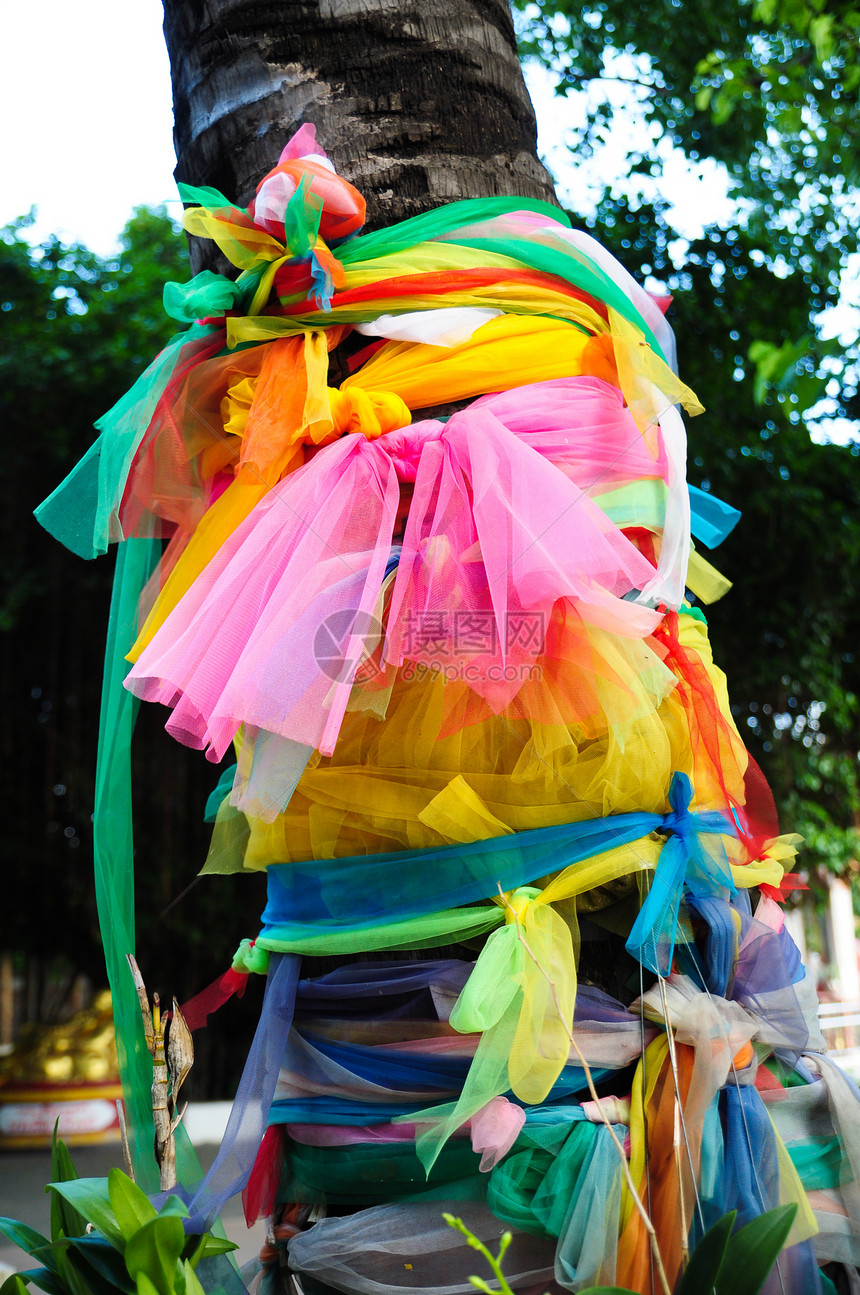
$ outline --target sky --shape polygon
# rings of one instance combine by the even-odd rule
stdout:
[[[1,147],[3,181],[0,187],[0,226],[37,207],[39,220],[30,236],[38,239],[53,232],[67,241],[80,241],[103,255],[113,250],[119,233],[135,205],[164,203],[177,218],[181,210],[172,176],[174,162],[169,65],[161,28],[161,0],[35,0],[8,7],[3,17],[6,50],[26,51],[32,43],[34,4],[41,33],[39,44],[40,73],[37,87],[32,84],[32,64],[25,58],[10,58],[0,82],[0,104],[4,123],[26,122],[26,129],[6,129]],[[573,207],[583,211],[607,174],[623,175],[624,149],[630,129],[610,140],[598,163],[577,168],[565,146],[565,138],[585,108],[575,100],[559,101],[547,74],[532,68],[527,76],[538,116],[541,150]],[[696,213],[704,208],[718,218],[731,210],[719,168],[706,163],[693,172],[680,152],[666,157],[662,191],[677,204],[682,232],[694,237],[701,229]],[[636,133],[636,123],[628,117],[624,124]]]
[[[0,227],[37,207],[37,222],[28,235],[34,242],[54,233],[66,242],[81,242],[104,256],[116,249],[118,236],[136,205],[164,205],[178,221],[182,210],[173,179],[172,107],[169,64],[163,37],[161,0],[33,0],[7,6],[2,19],[6,62],[0,82],[0,110],[5,127],[0,143]],[[648,128],[620,81],[616,93],[627,97],[619,128],[591,163],[577,163],[565,143],[585,113],[585,93],[559,100],[547,71],[534,66],[525,72],[538,119],[539,150],[553,173],[561,199],[586,215],[605,182],[624,177],[626,148],[645,147]],[[695,165],[664,143],[657,146],[662,162],[660,193],[673,205],[672,220],[679,232],[678,255],[683,258],[684,241],[701,235],[700,212],[717,224],[729,219],[733,208],[724,174],[711,160]],[[856,335],[860,313],[860,255],[845,275],[843,303],[823,320],[825,335]],[[39,27],[37,82],[27,52],[33,45],[34,25]],[[838,439],[855,437],[857,429],[845,425]]]
[[[161,0],[32,0],[4,7],[3,30],[6,59],[0,83],[0,108],[4,125],[1,149],[0,226],[27,212],[34,203],[38,208],[37,238],[53,232],[67,241],[81,241],[102,255],[110,252],[134,205],[166,203],[174,217],[182,211],[173,179],[172,110],[169,65],[161,27]],[[34,60],[26,56],[29,49],[38,50],[38,82],[34,82]],[[40,28],[38,44],[34,41],[34,27]]]

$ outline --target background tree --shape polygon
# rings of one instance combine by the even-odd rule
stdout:
[[[649,126],[634,138],[650,141],[628,151],[628,176],[604,191],[587,222],[633,272],[669,286],[681,370],[707,408],[690,426],[690,480],[743,508],[744,519],[717,555],[717,564],[736,586],[709,614],[716,655],[727,674],[738,723],[774,789],[785,827],[807,837],[806,865],[844,872],[856,869],[860,727],[856,649],[860,509],[860,444],[823,444],[836,421],[857,419],[857,347],[821,337],[827,310],[838,303],[850,252],[856,250],[858,160],[849,143],[858,112],[857,13],[830,0],[761,0],[753,4],[680,4],[671,0],[633,9],[614,0],[579,6],[563,0],[519,0],[523,53],[539,59],[554,75],[559,95],[585,97],[589,109],[572,139],[575,152],[598,152],[619,110],[619,82],[628,87],[627,108]],[[736,205],[730,217],[691,242],[680,236],[668,202],[643,198],[659,192],[667,145],[682,149],[692,166],[709,157],[724,167]]]
[[[315,122],[320,140],[340,173],[356,185],[368,200],[368,228],[384,226],[452,200],[515,193],[555,201],[551,180],[537,157],[535,117],[520,70],[509,0],[389,0],[384,4],[355,0],[292,0],[250,5],[243,0],[164,0],[165,34],[171,61],[178,181],[212,185],[242,205],[249,201],[260,178],[275,164],[283,144],[305,120]]]
[[[0,663],[4,701],[0,714],[4,771],[4,909],[0,954],[12,955],[28,986],[24,1009],[30,1018],[48,1017],[62,1006],[73,976],[84,972],[97,986],[104,982],[104,965],[93,894],[91,829],[101,677],[113,567],[112,558],[88,563],[65,550],[33,521],[32,511],[76,463],[94,439],[93,425],[150,361],[175,328],[160,309],[164,281],[188,276],[187,252],[179,232],[163,210],[138,209],[123,232],[117,256],[100,257],[80,245],[67,246],[53,238],[33,248],[27,238],[28,217],[0,233],[0,305],[4,326],[4,347],[0,359],[0,409],[7,437],[6,468],[10,490],[0,523],[4,558],[0,591]],[[205,853],[208,831],[202,820],[206,797],[218,774],[163,736],[157,715],[143,714],[135,742],[139,906],[138,931],[147,959],[182,998],[223,970],[224,947],[233,939],[233,923],[245,904],[251,926],[260,906],[252,887],[201,885],[194,890],[194,923],[181,901],[161,916],[193,878]],[[227,1048],[196,1069],[216,1093],[225,1087]]]
[[[557,70],[561,89],[626,76],[639,84],[644,113],[691,158],[720,159],[745,198],[728,228],[709,228],[679,254],[666,202],[643,203],[642,192],[660,171],[659,147],[631,155],[628,184],[605,191],[595,211],[577,212],[634,272],[669,284],[683,373],[709,411],[690,425],[691,479],[745,509],[744,521],[717,556],[736,589],[709,613],[718,660],[727,671],[740,726],[774,786],[785,824],[807,834],[817,859],[843,869],[856,851],[858,683],[854,650],[859,538],[857,448],[811,444],[804,419],[826,393],[829,413],[854,414],[856,399],[846,358],[818,337],[814,319],[835,297],[848,240],[852,174],[841,140],[856,111],[856,86],[851,90],[850,12],[809,5],[805,13],[834,18],[827,30],[790,14],[788,0],[772,8],[659,2],[645,11],[607,0],[587,8],[537,2],[525,10],[523,48]],[[88,864],[97,699],[111,565],[67,557],[27,516],[91,442],[93,422],[127,386],[170,331],[158,306],[163,280],[187,277],[179,244],[164,217],[139,213],[126,232],[121,257],[106,260],[53,241],[32,252],[20,226],[0,246],[0,296],[7,340],[2,398],[18,512],[4,513],[3,672],[9,702],[3,715],[8,844],[20,863],[13,880],[6,947],[73,954],[82,969],[100,969]],[[311,119],[336,163],[370,198],[370,224],[388,223],[449,200],[497,192],[552,196],[536,154],[534,120],[518,66],[511,18],[505,0],[366,3],[352,0],[243,5],[236,0],[164,0],[173,74],[179,179],[216,186],[243,203],[299,123]],[[200,816],[213,774],[162,734],[145,707],[135,745],[142,939],[182,995],[219,971],[234,928],[210,957],[202,937],[223,909],[245,905],[251,929],[261,898],[249,880],[204,882],[161,917],[192,880],[206,851]],[[578,146],[592,148],[612,115],[608,96],[598,96]]]

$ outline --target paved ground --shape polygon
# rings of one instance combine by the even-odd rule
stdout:
[[[0,1152],[0,1216],[10,1217],[28,1223],[47,1236],[49,1229],[49,1199],[43,1188],[50,1178],[50,1150]],[[227,1235],[241,1247],[236,1256],[240,1266],[257,1254],[264,1239],[264,1227],[260,1222],[251,1230],[247,1229],[242,1215],[240,1198],[230,1202],[222,1217]],[[80,1177],[103,1177],[114,1166],[123,1166],[119,1144],[72,1148],[72,1156]],[[20,1270],[34,1266],[27,1255],[0,1236],[0,1281],[11,1271]],[[217,1149],[213,1144],[197,1148],[204,1167],[211,1163]]]

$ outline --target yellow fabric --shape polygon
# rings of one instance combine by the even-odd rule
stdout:
[[[712,604],[720,600],[732,587],[732,583],[695,550],[690,553],[686,585],[706,606]]]
[[[610,329],[620,385],[637,425],[643,433],[656,422],[670,405],[680,403],[691,416],[703,412],[703,407],[691,389],[687,387],[649,345],[642,332],[610,306],[609,311]]]
[[[276,261],[284,258],[285,250],[283,244],[260,228],[219,218],[218,214],[202,207],[187,209],[183,215],[183,226],[189,234],[214,241],[231,263],[243,270],[249,270],[263,261]]]
[[[525,682],[515,705],[495,717],[463,682],[391,668],[354,690],[333,756],[312,758],[285,812],[272,822],[251,821],[243,853],[221,848],[217,823],[212,847],[235,869],[259,869],[275,863],[430,847],[492,837],[514,831],[634,811],[664,813],[673,772],[686,772],[696,791],[695,808],[721,806],[723,793],[703,743],[691,741],[687,715],[673,676],[648,645],[594,630],[587,632],[558,605],[553,618],[567,663],[539,657],[540,679]],[[687,650],[698,655],[707,670],[710,653],[705,625],[691,617],[679,618]],[[742,803],[745,762],[731,761],[721,746],[729,792]],[[724,739],[731,755],[736,753],[733,725]]]
[[[469,340],[451,349],[419,343],[388,342],[356,373],[343,381],[342,390],[357,386],[395,392],[414,410],[447,401],[451,402],[580,373],[582,357],[590,337],[568,322],[549,318],[503,315],[478,328]]]
[[[781,1136],[773,1121],[772,1113],[765,1107],[773,1129],[779,1169],[779,1205],[796,1203],[797,1210],[791,1229],[785,1243],[786,1247],[795,1245],[812,1237],[820,1231],[805,1190]]]

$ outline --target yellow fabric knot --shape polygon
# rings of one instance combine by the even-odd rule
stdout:
[[[391,392],[375,390],[366,391],[356,386],[338,389],[328,388],[328,394],[334,431],[337,436],[348,434],[361,434],[371,440],[411,423],[411,412],[401,397]]]
[[[505,894],[506,905],[505,910],[505,924],[512,924],[516,922],[522,924],[533,900],[541,893],[539,888],[527,886]]]

